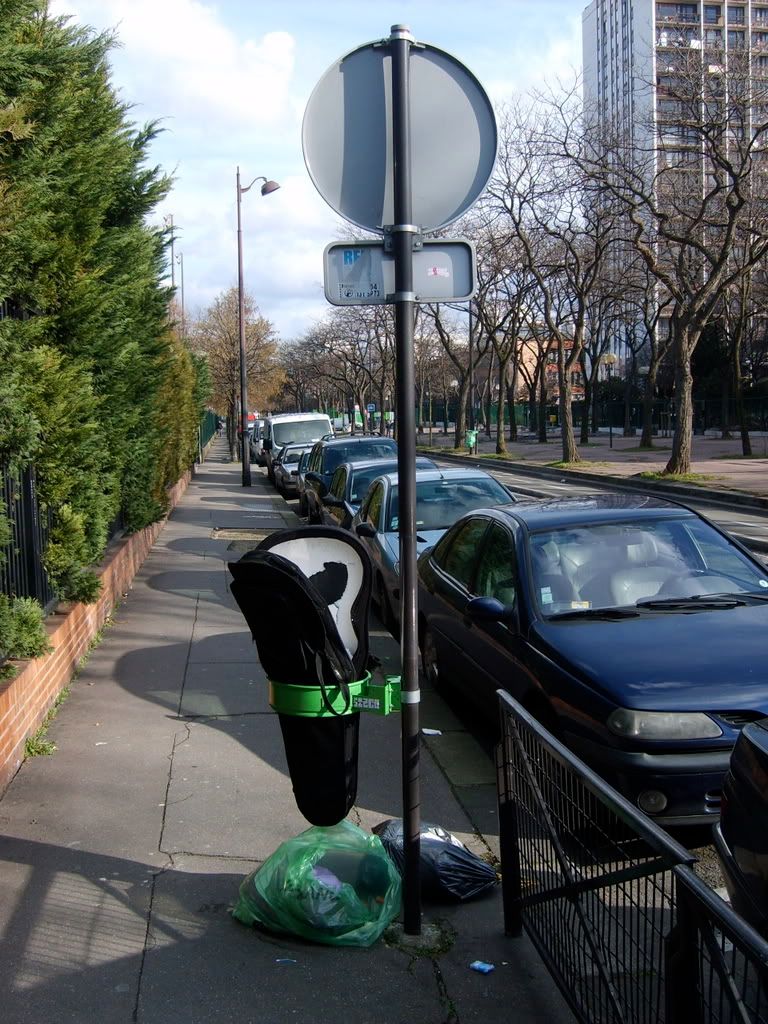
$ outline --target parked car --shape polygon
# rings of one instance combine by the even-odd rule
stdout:
[[[286,498],[295,498],[298,494],[298,467],[302,454],[311,452],[312,444],[289,444],[282,448],[273,463],[273,472],[276,488],[281,495]]]
[[[397,471],[397,458],[366,461],[358,463],[344,463],[335,470],[327,493],[322,494],[320,501],[324,523],[334,525],[349,529],[370,485],[374,479],[383,474]],[[415,469],[438,469],[437,465],[429,458],[418,456],[415,461]]]
[[[306,473],[311,453],[311,449],[301,455],[297,468],[297,492],[299,500],[299,515],[303,517],[307,516],[306,505]]]
[[[768,571],[746,549],[695,512],[676,503],[641,495],[606,494],[522,502],[504,509],[484,510],[462,517],[433,549],[420,557],[420,641],[424,671],[435,684],[449,679],[496,721],[498,688],[505,688],[572,749],[644,811],[666,824],[711,823],[720,812],[722,782],[730,754],[745,720],[768,712]]]
[[[731,754],[729,767],[724,780],[720,822],[714,828],[714,841],[733,908],[764,936],[768,939],[768,717],[745,724]]]
[[[317,441],[320,437],[332,435],[333,431],[330,419],[327,415],[316,413],[284,413],[267,416],[264,424],[262,445],[264,462],[270,482],[274,484],[274,475],[272,465],[274,459],[283,446],[293,443],[308,443]]]
[[[396,441],[377,435],[361,434],[342,437],[326,437],[317,442],[313,448],[305,478],[305,502],[309,523],[323,523],[321,497],[326,494],[336,468],[343,462],[353,462],[377,459],[396,459],[397,453]]]
[[[416,471],[416,496],[417,548],[418,553],[437,542],[446,530],[464,513],[478,507],[515,501],[512,494],[489,474],[481,470],[462,469],[421,469]],[[353,518],[352,527],[369,550],[374,566],[373,595],[386,628],[393,628],[397,620],[395,610],[399,605],[399,535],[398,474],[394,472],[382,475],[372,482],[359,510]]]
[[[263,439],[263,433],[265,421],[263,418],[258,418],[254,421],[250,438],[250,456],[253,463],[260,465],[264,465]]]

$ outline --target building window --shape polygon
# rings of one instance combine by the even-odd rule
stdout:
[[[727,35],[728,47],[732,49],[744,48],[745,44],[745,32],[743,31],[729,29]]]
[[[719,22],[721,15],[721,9],[720,5],[704,5],[704,20],[705,24],[716,24]]]
[[[745,11],[743,7],[728,6],[728,23],[734,25],[745,25]]]

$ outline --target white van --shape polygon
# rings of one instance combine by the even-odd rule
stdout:
[[[263,430],[263,464],[267,466],[268,477],[273,484],[274,478],[272,464],[273,460],[284,445],[291,443],[310,443],[334,432],[328,415],[317,413],[284,413],[267,417]]]

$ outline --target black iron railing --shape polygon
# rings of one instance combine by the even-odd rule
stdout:
[[[513,936],[525,929],[578,1020],[590,1024],[715,1024],[765,1024],[768,1020],[768,945],[691,870],[696,858],[632,805],[561,744],[504,691],[499,691],[502,729],[497,764],[505,932]]]
[[[37,600],[47,613],[56,605],[57,598],[43,565],[43,556],[50,527],[50,513],[41,509],[37,496],[34,470],[29,467],[16,474],[6,472],[2,473],[2,497],[11,528],[11,541],[0,553],[0,593],[15,597],[31,597]]]

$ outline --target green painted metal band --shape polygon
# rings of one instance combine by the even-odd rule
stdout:
[[[349,704],[340,687],[326,687],[326,696],[334,711],[329,710],[324,700],[321,686],[290,685],[269,680],[269,704],[276,712],[302,717],[335,717],[339,715],[356,713],[358,709],[353,706],[355,698],[361,696],[370,683],[370,672],[363,679],[349,683]]]

